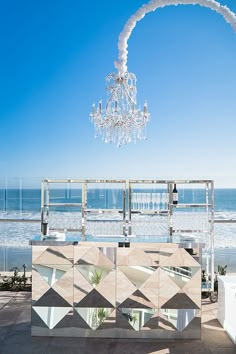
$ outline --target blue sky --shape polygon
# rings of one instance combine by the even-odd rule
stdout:
[[[152,116],[147,129],[147,141],[118,148],[114,145],[108,145],[94,139],[94,130],[89,118],[92,104],[106,98],[105,77],[115,70],[114,62],[118,57],[118,37],[128,19],[144,2],[137,0],[93,0],[89,1],[67,0],[11,0],[0,1],[0,177],[70,177],[157,178],[214,178],[217,186],[236,187],[236,103],[235,94],[236,72],[236,35],[231,26],[224,21],[223,17],[209,9],[191,5],[169,6],[146,15],[137,25],[129,40],[128,70],[137,76],[138,102],[141,107],[146,99]],[[236,13],[236,2],[232,0],[220,0],[226,5]]]

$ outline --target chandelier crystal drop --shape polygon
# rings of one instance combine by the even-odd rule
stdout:
[[[137,92],[136,85],[136,76],[132,73],[127,72],[121,76],[119,73],[111,73],[106,77],[107,84],[106,88],[108,97],[107,98],[107,102],[105,108],[102,107],[102,101],[100,101],[97,107],[93,103],[92,111],[90,115],[90,119],[93,123],[95,127],[95,137],[101,136],[102,140],[106,143],[115,143],[118,147],[124,144],[133,142],[134,143],[141,140],[146,140],[146,125],[149,120],[150,115],[147,108],[147,104],[145,103],[142,111],[136,107],[136,96]]]

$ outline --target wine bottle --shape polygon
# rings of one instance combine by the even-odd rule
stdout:
[[[173,204],[178,204],[178,192],[176,186],[176,184],[174,184],[173,193],[172,191],[173,197]]]

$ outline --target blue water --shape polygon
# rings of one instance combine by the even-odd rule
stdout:
[[[28,241],[40,233],[40,223],[35,224],[21,223],[8,223],[4,222],[0,224],[0,270],[5,269],[10,269],[14,266],[21,267],[23,263],[27,263],[30,268],[31,263],[31,252]],[[10,212],[9,218],[17,216],[19,212],[25,212],[30,214],[28,216],[37,214],[36,218],[40,219],[41,199],[41,189],[0,189],[0,213]],[[236,252],[236,248],[232,249],[232,255],[227,248],[236,247],[235,238],[235,224],[215,224],[215,244],[221,247],[218,255],[216,251],[217,260],[215,264],[228,264],[231,271],[236,271],[236,265],[235,260]],[[119,189],[88,189],[88,208],[114,209],[122,209],[123,199],[123,190]],[[235,217],[236,207],[236,189],[215,189],[215,211],[224,214],[230,214],[230,217]],[[50,191],[50,201],[60,203],[81,203],[82,199],[82,194],[80,189],[54,189]],[[201,189],[178,189],[180,203],[205,203],[205,190]],[[134,192],[147,193],[165,193],[168,191],[161,189],[154,188],[152,189],[144,189],[134,190]],[[79,208],[70,208],[59,207],[49,209],[64,212],[78,211]],[[128,190],[126,195],[128,200]],[[126,206],[128,208],[128,201]]]
[[[0,189],[0,211],[40,212],[41,194],[40,189]],[[122,209],[123,197],[123,191],[120,189],[92,189],[88,191],[88,208],[106,208],[111,209],[113,208]],[[236,211],[236,189],[215,189],[215,211]],[[81,203],[82,199],[82,194],[81,190],[71,189],[54,189],[50,191],[50,201],[60,203]],[[205,190],[201,189],[179,189],[179,203],[205,203]],[[155,189],[140,189],[133,192],[150,193],[155,192],[159,193],[166,192],[166,190]],[[60,207],[55,208],[51,210],[64,211],[76,211],[77,209],[69,208],[71,209]],[[127,200],[128,198],[128,191],[127,193]]]

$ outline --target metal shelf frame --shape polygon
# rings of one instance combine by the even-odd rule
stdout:
[[[81,229],[67,229],[67,231],[77,231],[81,232],[81,236],[86,237],[87,222],[93,221],[88,219],[88,215],[114,214],[112,215],[122,214],[122,220],[118,221],[123,223],[123,235],[125,235],[126,217],[126,180],[114,179],[43,179],[41,185],[41,233],[44,234],[46,233],[48,228],[49,214],[50,207],[80,207],[81,211]],[[106,184],[111,186],[115,184],[117,185],[121,185],[122,193],[122,209],[113,209],[103,208],[105,209],[88,208],[87,201],[88,203],[88,187],[93,184]],[[50,188],[51,184],[81,185],[82,195],[82,203],[52,203],[50,200]]]
[[[202,179],[196,180],[163,180],[153,179],[149,180],[145,179],[132,180],[116,179],[43,179],[41,187],[41,231],[44,236],[47,232],[47,228],[50,216],[50,207],[78,207],[81,212],[81,228],[73,229],[68,228],[67,231],[76,231],[81,232],[81,236],[86,240],[87,223],[100,221],[107,222],[115,222],[122,223],[122,232],[124,237],[132,237],[132,224],[134,215],[153,216],[156,222],[160,216],[165,216],[170,240],[179,233],[187,233],[188,235],[200,233],[204,235],[206,255],[206,277],[207,283],[206,287],[208,292],[209,288],[213,291],[214,283],[210,280],[214,278],[214,181]],[[88,208],[88,192],[90,185],[104,184],[112,188],[118,185],[122,192],[122,208],[118,209],[100,208],[102,209],[92,208]],[[166,203],[167,207],[164,209],[158,209],[156,205],[150,210],[139,205],[134,208],[134,204],[132,200],[132,196],[135,189],[140,191],[146,188],[153,186],[157,187],[161,185],[164,186],[168,199]],[[199,210],[202,208],[208,221],[207,229],[186,229],[183,227],[174,229],[173,222],[174,214],[180,212],[180,209],[191,209],[191,208]],[[82,199],[81,203],[58,203],[52,202],[50,194],[52,184],[65,184],[70,186],[76,184],[81,186]],[[172,194],[174,183],[177,187],[190,185],[194,190],[201,186],[205,191],[205,203],[187,203],[173,204],[173,194]],[[94,215],[98,216],[103,214],[103,219],[89,220]],[[121,219],[117,220],[113,219],[111,215],[121,215]],[[108,219],[104,218],[105,213],[110,215]],[[128,208],[125,207],[128,198]]]
[[[138,185],[140,189],[158,185],[165,186],[169,196],[168,207],[166,213],[168,220],[168,226],[170,238],[170,243],[173,236],[179,233],[187,233],[188,235],[200,233],[204,235],[205,240],[206,270],[206,288],[201,289],[204,291],[214,290],[214,281],[210,281],[215,279],[214,268],[214,181],[202,179],[196,180],[151,180],[132,180],[128,181],[128,194],[129,198],[128,205],[128,225],[129,235],[132,235],[132,215],[137,214],[156,215],[160,215],[162,211],[157,209],[152,211],[142,210],[134,210],[132,207],[132,194],[135,189],[137,190]],[[184,229],[182,228],[174,229],[173,224],[173,215],[180,209],[190,209],[194,208],[198,209],[203,208],[207,218],[208,224],[206,229]],[[205,189],[205,203],[183,203],[173,204],[173,189],[175,183],[178,189],[179,186],[191,185],[193,188],[197,188],[201,187]]]

